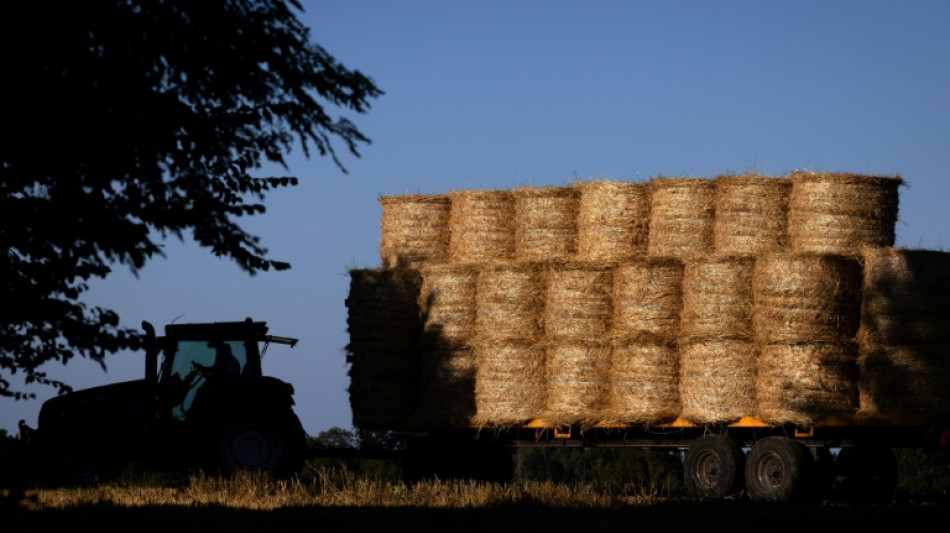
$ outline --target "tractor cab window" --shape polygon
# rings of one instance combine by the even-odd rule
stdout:
[[[208,376],[240,376],[247,363],[247,352],[244,341],[235,341],[179,340],[176,344],[174,355],[163,370],[163,383],[180,383],[184,392],[182,402],[173,408],[173,415],[182,420],[190,407],[198,390],[205,384]]]

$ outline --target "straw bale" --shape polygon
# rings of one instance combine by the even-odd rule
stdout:
[[[349,342],[346,348],[350,382],[348,389],[355,427],[365,429],[390,429],[408,417],[414,404],[418,372],[418,344],[421,327],[417,298],[420,282],[418,274],[410,270],[381,268],[377,269],[354,269],[350,271],[350,289],[346,301]]]
[[[489,341],[477,340],[475,344],[476,374],[475,392],[476,412],[473,421],[477,425],[507,426],[521,423],[539,417],[544,408],[546,391],[545,378],[545,350],[536,342],[511,340]]]
[[[476,294],[476,287],[479,270],[473,265],[444,263],[424,265],[421,269],[422,285],[420,291],[419,305],[422,315],[424,334],[427,344],[442,345],[454,345],[468,342],[475,336]]]
[[[550,423],[591,425],[602,421],[605,415],[609,396],[609,380],[611,353],[611,344],[595,340],[547,342],[545,347],[546,361],[546,402],[542,418]]]
[[[895,225],[898,218],[899,188],[904,182],[900,177],[874,176],[846,173],[793,172],[789,177],[792,183],[789,199],[789,216],[788,229],[790,246],[793,250],[832,253],[858,253],[863,246],[892,246],[895,239]]]
[[[780,251],[788,247],[788,203],[791,181],[787,179],[748,174],[744,175],[723,175],[716,178],[715,215],[713,232],[714,248],[718,254],[754,256],[762,253]]]
[[[599,180],[587,182],[579,182],[574,185],[580,192],[577,226],[578,230],[577,255],[578,260],[599,261],[621,261],[633,256],[645,254],[648,240],[649,208],[649,196],[646,183]]]
[[[514,259],[514,199],[509,190],[457,190],[450,193],[451,205],[449,223],[450,236],[448,254],[450,262],[483,262]]]
[[[677,338],[682,302],[682,283],[684,267],[680,260],[669,258],[649,258],[645,257],[617,265],[613,271],[613,314],[611,324],[611,335],[617,337],[628,337],[646,334],[653,335],[661,342],[672,342]]]
[[[860,375],[859,389],[860,397],[860,413],[868,415],[912,417],[916,415],[932,420],[936,417],[950,417],[950,359],[947,355],[946,345],[932,344],[906,344],[902,345],[862,345],[859,361]]]
[[[680,370],[679,387],[683,418],[697,424],[731,423],[745,416],[751,416],[755,411],[756,366],[757,351],[754,343],[746,340],[709,340],[680,344]]]
[[[771,344],[760,346],[756,382],[756,394],[757,416],[764,421],[777,424],[790,423],[808,426],[828,416],[855,414],[858,406],[858,382],[857,349],[854,343],[848,342],[829,343]]]
[[[536,263],[499,262],[482,265],[476,283],[476,307],[475,338],[481,340],[507,340],[512,339],[535,340],[543,336],[544,282],[543,269]]]
[[[383,265],[389,267],[403,266],[416,267],[427,262],[444,262],[448,257],[450,198],[446,195],[414,194],[416,195],[385,195],[378,198],[382,206],[380,252]]]
[[[686,177],[684,178],[655,178],[649,182],[650,208],[648,254],[655,256],[685,258],[707,254],[713,251],[713,230],[715,210],[715,180],[711,179]]]
[[[544,330],[547,338],[560,340],[581,339],[602,337],[609,332],[612,312],[611,300],[612,284],[611,268],[604,263],[565,263],[553,265],[545,270],[545,279]]]
[[[863,253],[864,264],[863,297],[861,324],[858,336],[863,344],[950,344],[950,252],[885,248],[867,248]]]
[[[416,419],[427,425],[456,427],[460,424],[468,424],[475,413],[475,382],[476,365],[474,347],[467,345],[456,347],[440,347],[424,350],[421,355],[418,400],[416,410]]]
[[[726,339],[748,340],[753,338],[752,321],[752,310],[753,304],[752,283],[755,261],[752,257],[715,256],[705,259],[685,262],[682,289],[682,307],[679,338],[679,343]]]
[[[514,257],[520,261],[564,261],[572,259],[576,252],[577,238],[577,216],[579,204],[579,192],[572,187],[523,187],[510,190],[514,198],[515,212],[515,234]]]
[[[604,413],[605,421],[616,423],[638,423],[647,424],[668,422],[679,416],[681,410],[679,394],[679,358],[676,348],[671,344],[652,342],[645,339],[617,339],[612,346],[609,379],[608,403]]]
[[[774,253],[757,257],[753,278],[753,322],[756,341],[763,343],[829,342],[851,340],[855,336],[860,320],[861,294],[861,266],[859,261],[852,257],[827,254],[797,253]]]

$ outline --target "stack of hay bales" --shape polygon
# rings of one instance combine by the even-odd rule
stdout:
[[[414,416],[425,424],[507,426],[538,418],[556,424],[653,424],[681,417],[696,424],[725,424],[750,415],[772,423],[809,425],[830,415],[904,414],[950,403],[943,378],[950,379],[950,368],[940,353],[950,298],[950,259],[939,253],[915,254],[893,250],[899,178],[850,174],[795,172],[786,177],[723,175],[712,178],[656,178],[646,183],[594,181],[564,186],[383,197],[382,269],[354,271],[349,302],[351,323],[373,319],[381,330],[350,324],[353,416],[363,422],[405,412],[406,402],[389,394],[370,407],[367,393],[378,383],[410,382],[400,389],[412,403]],[[367,301],[365,284],[389,271],[407,272],[400,278],[417,280],[411,302]],[[915,384],[924,388],[929,398],[912,397]],[[401,286],[388,300],[410,298]],[[398,327],[408,330],[392,336],[381,331]],[[372,368],[399,364],[399,372]]]
[[[931,420],[935,417],[950,417],[950,358],[947,353],[950,338],[950,253],[937,251],[882,248],[868,248],[864,254],[864,262],[862,321],[858,338],[860,343],[860,383],[861,413],[870,416],[916,416]]]

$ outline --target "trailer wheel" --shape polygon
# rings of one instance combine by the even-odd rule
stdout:
[[[743,452],[736,440],[720,435],[711,435],[698,438],[691,443],[686,452],[684,462],[684,483],[687,493],[694,498],[707,499],[719,499],[741,491],[742,487],[742,474],[745,457]]]
[[[767,437],[757,442],[750,451],[745,467],[745,480],[748,493],[753,501],[768,501],[783,502],[803,499],[808,493],[814,468],[814,461],[805,446],[786,437]]]
[[[890,497],[896,484],[898,472],[896,459],[892,449],[880,446],[856,446],[841,448],[835,462],[835,491],[842,499],[868,503],[880,503]]]

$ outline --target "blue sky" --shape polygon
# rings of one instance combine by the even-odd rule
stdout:
[[[85,301],[118,311],[124,324],[237,320],[250,316],[270,323],[273,333],[300,338],[297,348],[272,346],[264,362],[266,371],[295,385],[298,412],[308,433],[351,424],[343,348],[347,341],[345,300],[349,269],[379,267],[380,195],[570,183],[575,179],[604,178],[643,181],[660,175],[708,177],[745,170],[780,176],[797,169],[901,175],[909,186],[902,188],[897,245],[942,250],[950,244],[950,31],[950,3],[941,1],[737,2],[676,1],[486,1],[482,2],[307,0],[301,18],[313,28],[313,37],[341,62],[370,76],[385,93],[366,115],[349,115],[372,141],[356,159],[337,146],[349,174],[342,174],[328,158],[303,159],[297,151],[290,155],[291,171],[301,177],[301,185],[269,196],[267,214],[246,219],[247,229],[260,236],[274,259],[291,261],[292,270],[249,277],[231,263],[189,243],[167,242],[167,258],[153,261],[136,277],[122,270],[93,285]],[[140,353],[121,353],[107,359],[107,373],[82,359],[46,368],[78,388],[143,377],[144,362]],[[19,418],[35,425],[41,401],[53,391],[35,388],[40,398],[31,402],[1,399],[0,428],[15,434]]]

